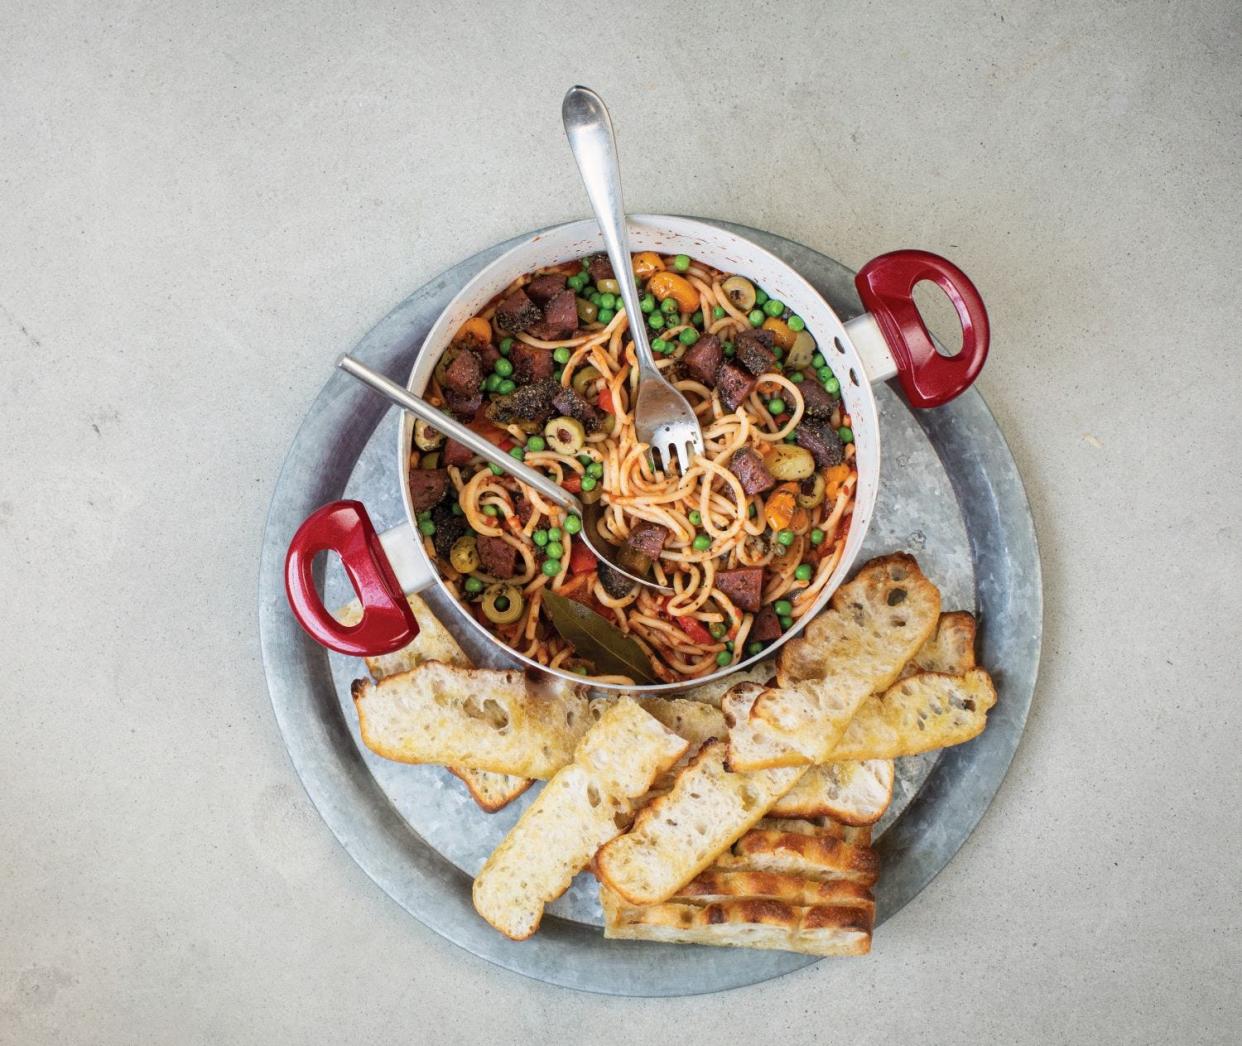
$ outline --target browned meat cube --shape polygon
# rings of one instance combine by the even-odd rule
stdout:
[[[632,549],[645,555],[653,560],[658,558],[669,535],[668,529],[656,523],[643,522],[637,525],[630,533],[626,540],[626,545]]]
[[[445,389],[445,401],[450,413],[460,420],[467,422],[474,420],[482,401],[483,396],[481,388],[476,388],[471,394],[459,394],[450,389]]]
[[[595,254],[590,259],[587,271],[592,281],[597,284],[601,279],[615,279],[615,272],[609,259],[606,254]]]
[[[554,413],[553,401],[562,386],[550,377],[532,384],[519,387],[514,393],[493,399],[485,414],[494,423],[502,426],[527,422],[543,425]]]
[[[491,372],[497,359],[501,357],[497,347],[489,342],[475,342],[470,349],[478,355],[482,371],[484,376]]]
[[[566,276],[554,273],[536,277],[525,289],[528,296],[542,308],[558,294],[566,290]]]
[[[685,354],[680,361],[681,370],[689,378],[703,384],[709,388],[714,388],[716,381],[716,373],[722,361],[722,346],[720,340],[714,335],[708,334],[701,337]]]
[[[801,422],[796,431],[796,441],[798,445],[810,451],[818,468],[827,468],[840,464],[843,459],[843,445],[837,430],[823,420],[812,419]]]
[[[761,597],[764,571],[762,567],[736,569],[717,573],[715,577],[715,587],[738,608],[751,613],[758,613],[761,608]]]
[[[750,447],[743,447],[733,454],[729,469],[738,479],[744,491],[750,496],[770,489],[775,485],[775,481],[757,451]]]
[[[472,451],[464,445],[452,439],[447,439],[444,446],[442,457],[443,463],[447,466],[461,466],[467,464],[474,456]]]
[[[541,310],[520,287],[497,307],[495,317],[496,327],[513,336],[541,320]]]
[[[757,612],[747,639],[768,642],[776,639],[782,634],[783,630],[778,616],[771,605],[765,605]]]
[[[514,507],[516,515],[523,526],[529,521],[534,512],[534,507],[523,495],[517,495],[514,499]]]
[[[715,376],[716,386],[720,394],[722,402],[729,411],[736,411],[745,401],[758,384],[758,379],[753,377],[731,362],[725,361],[718,368]]]
[[[459,396],[468,396],[481,389],[483,378],[483,373],[480,358],[475,352],[465,349],[458,352],[444,373],[443,386],[446,391],[450,391]]]
[[[773,351],[774,337],[771,331],[753,328],[748,328],[739,333],[735,339],[735,354],[737,359],[747,371],[755,375],[777,371],[777,361]]]
[[[577,331],[578,319],[576,298],[573,291],[566,289],[554,296],[544,308],[542,320],[530,326],[529,332],[533,337],[543,340],[554,341],[570,337]]]
[[[529,346],[519,341],[515,341],[510,350],[509,359],[513,366],[513,379],[516,384],[522,385],[534,383],[551,377],[553,367],[552,350]]]
[[[803,398],[805,417],[827,420],[831,417],[837,403],[837,398],[827,392],[817,380],[811,378],[799,384],[798,388]]]
[[[415,512],[421,512],[430,509],[444,499],[449,485],[448,474],[445,469],[432,469],[410,469],[408,481],[412,506]]]
[[[480,562],[480,570],[487,575],[500,579],[511,579],[515,573],[517,550],[501,538],[484,535],[479,535],[476,540],[476,547]]]
[[[571,388],[561,388],[553,400],[553,406],[559,414],[579,421],[587,433],[593,433],[598,429],[602,419],[602,412],[587,402]]]

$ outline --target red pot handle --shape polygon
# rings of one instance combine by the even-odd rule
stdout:
[[[989,346],[989,323],[983,300],[969,278],[947,259],[925,251],[903,250],[882,255],[867,263],[856,276],[855,283],[865,308],[876,318],[896,364],[899,379],[911,403],[918,407],[935,407],[947,402],[970,387],[985,363]],[[925,280],[936,283],[952,301],[962,326],[963,340],[961,352],[952,358],[939,354],[911,296],[916,283]]]
[[[420,630],[364,506],[359,501],[341,500],[319,508],[302,523],[290,543],[285,566],[286,591],[293,614],[305,630],[320,644],[342,653],[358,656],[374,656],[398,650],[415,638]],[[313,580],[312,567],[315,556],[322,551],[337,551],[363,608],[362,618],[356,625],[342,625],[323,605]]]

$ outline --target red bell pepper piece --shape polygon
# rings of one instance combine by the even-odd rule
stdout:
[[[574,473],[570,473],[561,484],[562,488],[571,493],[577,494],[581,492],[581,477]]]
[[[600,390],[597,400],[597,404],[598,408],[610,414],[616,414],[612,398],[611,389],[606,386]]]
[[[574,541],[570,557],[570,572],[576,575],[596,570],[596,558],[583,541]]]
[[[679,616],[674,620],[685,634],[696,643],[703,644],[708,644],[712,642],[712,638],[709,632],[698,619],[688,616]]]

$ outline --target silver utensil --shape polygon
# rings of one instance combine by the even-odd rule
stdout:
[[[589,199],[601,229],[606,250],[620,288],[639,367],[639,379],[634,414],[637,440],[650,446],[655,466],[667,471],[675,457],[683,473],[688,470],[694,456],[705,451],[700,423],[684,396],[660,375],[652,353],[632,271],[615,138],[608,111],[598,95],[584,86],[575,86],[566,94],[562,107],[563,124]]]
[[[508,454],[498,446],[410,392],[404,387],[346,354],[336,361],[339,368],[430,425],[439,432],[465,446],[477,455],[539,492],[541,496],[571,514],[579,516],[583,525],[578,535],[596,557],[631,580],[668,594],[674,590],[647,578],[638,576],[617,563],[615,546],[603,539],[598,528],[602,513],[602,505],[598,502],[587,505],[546,476]]]

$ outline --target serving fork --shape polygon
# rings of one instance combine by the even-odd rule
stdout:
[[[688,400],[659,373],[650,345],[631,264],[616,143],[609,114],[601,98],[593,90],[577,85],[567,92],[562,105],[563,124],[589,199],[601,229],[606,251],[621,291],[639,369],[639,376],[634,414],[636,439],[650,447],[654,466],[667,472],[675,459],[684,475],[696,455],[704,453],[704,442],[700,424]]]

